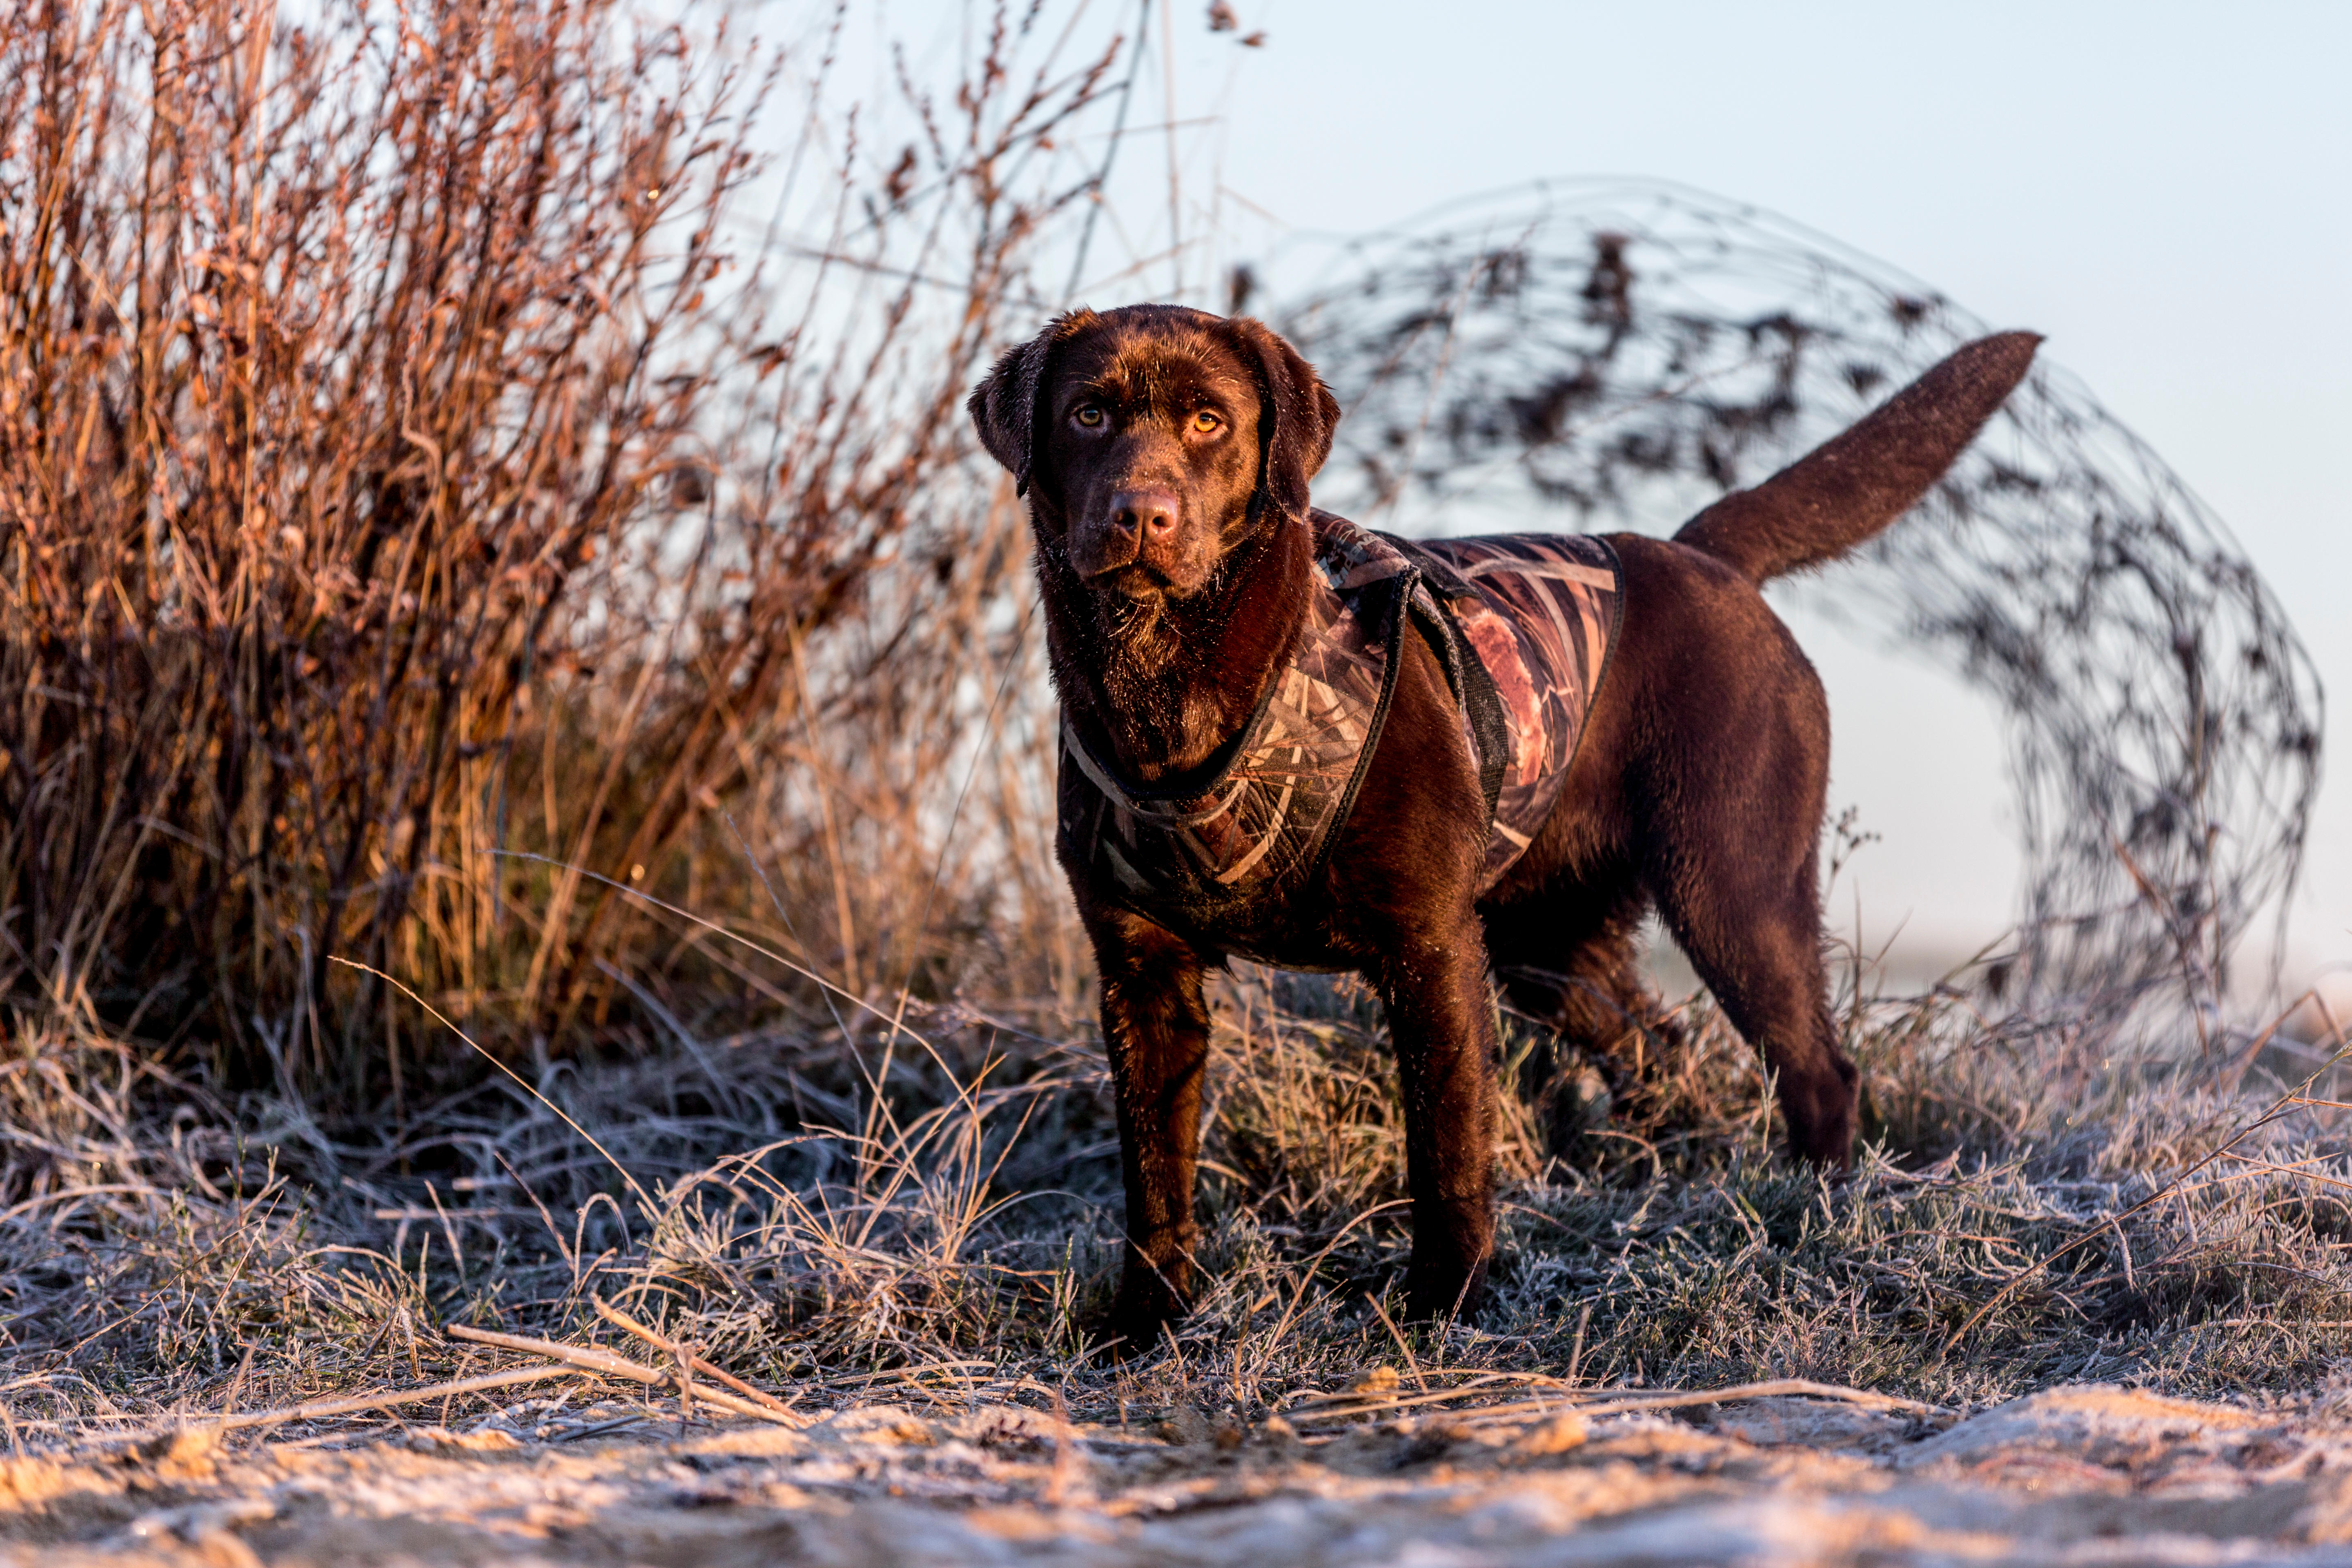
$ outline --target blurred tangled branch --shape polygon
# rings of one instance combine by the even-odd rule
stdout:
[[[2019,950],[1992,979],[2013,997],[2112,1015],[2180,982],[2200,1010],[2219,1002],[2237,941],[2263,920],[2283,921],[2303,849],[2318,771],[2323,700],[2315,669],[2259,574],[2212,512],[2140,441],[2065,373],[2043,366],[1917,510],[1816,592],[1816,602],[1888,641],[1948,665],[1992,700],[2008,721],[2028,866]],[[1581,528],[1667,529],[1724,490],[1753,483],[1844,426],[1984,325],[1919,282],[1782,219],[1670,184],[1570,182],[1463,206],[1414,229],[1344,247],[1322,283],[1281,313],[1349,409],[1324,483],[1337,503],[1412,528],[1522,527],[1564,511]]]

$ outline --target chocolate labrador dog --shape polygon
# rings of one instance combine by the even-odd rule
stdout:
[[[1648,1005],[1633,948],[1637,922],[1653,903],[1735,1026],[1769,1064],[1794,1151],[1822,1167],[1851,1160],[1857,1072],[1839,1048],[1826,1001],[1816,864],[1830,740],[1821,681],[1758,585],[1838,556],[1893,522],[1947,469],[2026,372],[2040,339],[2016,332],[1969,343],[1843,434],[1752,489],[1727,494],[1671,539],[1527,535],[1416,543],[1368,532],[1308,505],[1340,409],[1296,350],[1259,321],[1154,304],[1062,316],[999,363],[969,401],[983,443],[1030,500],[1053,675],[1064,712],[1057,851],[1099,963],[1103,1035],[1114,1076],[1130,1246],[1111,1326],[1136,1347],[1184,1309],[1191,1283],[1195,1166],[1209,1028],[1203,973],[1235,953],[1283,967],[1360,972],[1382,998],[1402,1075],[1413,1238],[1406,1289],[1416,1316],[1457,1311],[1478,1289],[1491,1254],[1496,1045],[1490,969],[1516,1005],[1604,1051]]]

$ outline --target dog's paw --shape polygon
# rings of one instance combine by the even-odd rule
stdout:
[[[1791,1131],[1792,1149],[1807,1164],[1840,1179],[1851,1173],[1854,1165],[1855,1119],[1850,1107],[1825,1116],[1806,1129]]]
[[[1118,1366],[1145,1358],[1159,1348],[1163,1334],[1172,1337],[1175,1319],[1115,1318],[1106,1322],[1090,1358],[1102,1366]]]
[[[1802,1079],[1784,1071],[1781,1080],[1782,1108],[1787,1118],[1790,1150],[1814,1167],[1839,1173],[1852,1170],[1857,1131],[1859,1072],[1843,1054],[1832,1054],[1827,1071],[1815,1071]]]
[[[1102,1342],[1097,1358],[1109,1363],[1122,1363],[1148,1354],[1184,1315],[1185,1305],[1171,1289],[1154,1274],[1138,1278],[1131,1276],[1125,1279],[1102,1329]]]
[[[1483,1290],[1486,1269],[1483,1263],[1473,1270],[1456,1265],[1426,1267],[1418,1263],[1409,1268],[1405,1281],[1406,1316],[1408,1321],[1425,1322],[1451,1320],[1467,1314],[1475,1305]]]

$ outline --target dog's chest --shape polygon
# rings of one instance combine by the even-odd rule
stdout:
[[[1499,777],[1480,890],[1508,869],[1556,802],[1615,631],[1620,598],[1615,555],[1600,541],[1570,536],[1512,536],[1405,546],[1321,513],[1316,514],[1318,576],[1305,633],[1245,726],[1196,776],[1154,791],[1129,787],[1066,719],[1060,749],[1059,826],[1064,863],[1083,870],[1097,892],[1228,952],[1283,963],[1292,901],[1317,879],[1375,754],[1400,665],[1396,642],[1414,626],[1432,641],[1458,687],[1462,741],[1474,769],[1484,759]],[[1496,700],[1475,702],[1470,684],[1484,682]],[[1480,710],[1499,713],[1499,721],[1474,722]]]

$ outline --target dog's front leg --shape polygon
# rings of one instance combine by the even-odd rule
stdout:
[[[1149,1347],[1163,1324],[1181,1315],[1188,1304],[1194,1243],[1193,1193],[1210,1020],[1202,992],[1202,962],[1192,945],[1157,923],[1115,908],[1083,910],[1096,952],[1101,986],[1103,1036],[1113,1076],[1126,1198],[1127,1254],[1111,1327],[1130,1352]]]
[[[1486,988],[1486,954],[1478,923],[1465,908],[1454,919],[1418,923],[1391,939],[1374,978],[1382,996],[1399,1067],[1406,1126],[1406,1150],[1413,1237],[1407,1282],[1408,1311],[1417,1320],[1450,1316],[1468,1305],[1481,1287],[1492,1250],[1494,1230],[1492,1152],[1496,1087],[1495,1017]]]

